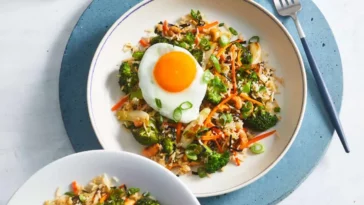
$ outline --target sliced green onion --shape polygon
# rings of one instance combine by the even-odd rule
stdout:
[[[203,82],[207,84],[208,83],[210,83],[208,82],[214,78],[214,75],[208,70],[206,70],[203,75]]]
[[[212,55],[211,54],[210,59],[212,62],[214,66],[218,72],[221,72],[221,69],[220,64],[218,59],[215,55]]]
[[[158,108],[162,108],[162,103],[160,99],[156,98],[155,97],[155,101]]]
[[[67,192],[63,195],[66,195],[72,197],[76,196],[76,194],[72,192]]]
[[[133,188],[129,188],[127,192],[128,196],[130,196],[134,194],[135,194],[141,190],[138,188],[131,187]]]
[[[143,99],[143,97],[141,89],[137,89],[139,90],[133,91],[130,93],[130,99],[136,98],[139,99]]]
[[[258,79],[258,76],[256,72],[254,71],[250,74],[250,78],[255,81],[259,80]]]
[[[175,122],[179,122],[181,120],[182,114],[182,109],[179,107],[178,107],[174,110],[173,114],[173,118]]]
[[[250,44],[251,43],[255,43],[255,42],[259,43],[260,39],[259,36],[254,36],[250,38],[248,42]]]
[[[192,18],[196,20],[201,20],[202,18],[201,14],[199,10],[195,11],[192,9],[191,8],[191,13],[190,13]]]
[[[80,194],[79,196],[79,200],[82,202],[85,202],[86,201],[86,197],[84,195]]]
[[[222,125],[226,125],[228,123],[232,122],[233,118],[231,114],[229,113],[226,114],[224,113],[220,115],[220,121]]]
[[[208,39],[204,38],[202,38],[200,42],[201,47],[206,51],[210,50],[211,48],[210,41]]]
[[[206,51],[208,51],[212,48],[210,47],[212,46],[208,45],[203,48],[205,52]]]
[[[252,153],[256,154],[260,154],[264,152],[265,151],[265,147],[261,144],[260,143],[256,143],[254,144],[249,148]]]
[[[242,92],[247,93],[249,94],[251,90],[251,83],[249,80],[248,82],[244,84],[242,88]]]
[[[144,54],[145,53],[141,51],[137,51],[133,53],[132,56],[135,60],[141,60]]]
[[[187,32],[184,40],[186,43],[190,44],[190,45],[194,43],[195,38],[194,34],[190,33],[192,32]]]
[[[185,42],[181,42],[180,41],[179,46],[186,49],[188,48],[188,44]]]
[[[202,147],[199,145],[195,144],[192,144],[188,145],[185,152],[188,159],[192,160],[194,161],[198,159],[198,155],[202,152]]]
[[[199,167],[197,171],[198,171],[198,174],[200,178],[203,178],[207,176],[206,170],[202,167]]]
[[[183,102],[179,107],[183,110],[187,110],[193,107],[193,104],[191,102],[187,101],[185,102]]]
[[[267,90],[266,89],[266,87],[265,86],[261,86],[259,89],[259,92]]]
[[[141,195],[144,197],[149,197],[150,196],[150,192],[146,191],[148,192],[145,192]]]
[[[219,39],[219,45],[222,47],[226,47],[224,46],[228,45],[229,41],[229,39],[226,35],[222,35]]]
[[[221,27],[224,26],[224,23],[221,23],[217,26]]]
[[[281,109],[280,107],[275,107],[274,110],[274,112],[279,113]]]
[[[229,26],[229,31],[234,35],[238,35],[238,33],[234,28],[230,27]]]

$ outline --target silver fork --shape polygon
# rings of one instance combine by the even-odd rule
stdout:
[[[298,31],[301,41],[312,71],[314,77],[324,103],[324,105],[329,115],[331,121],[338,135],[346,153],[350,152],[340,121],[329,93],[321,74],[311,53],[305,38],[305,35],[297,16],[298,12],[303,8],[299,0],[274,0],[275,7],[280,15],[285,16],[290,16],[294,21]]]

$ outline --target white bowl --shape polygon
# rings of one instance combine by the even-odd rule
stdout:
[[[194,196],[192,192],[174,175],[155,162],[134,154],[125,152],[105,151],[90,151],[73,154],[58,160],[48,165],[33,175],[15,194],[7,205],[35,204],[42,204],[47,200],[53,199],[57,188],[60,187],[64,192],[69,191],[69,186],[72,181],[76,180],[80,183],[85,185],[96,176],[106,173],[110,178],[114,176],[118,178],[120,183],[124,183],[131,187],[137,187],[144,191],[148,191],[159,200],[161,204],[187,205],[186,204],[196,205],[200,204]]]
[[[118,85],[117,72],[122,60],[130,57],[130,53],[124,53],[122,49],[124,44],[128,42],[136,44],[144,34],[145,29],[153,28],[156,23],[166,19],[171,22],[176,21],[192,9],[199,9],[208,19],[226,23],[247,37],[256,35],[260,36],[262,49],[268,54],[265,58],[272,67],[276,68],[276,74],[284,79],[284,87],[280,86],[281,94],[276,97],[282,109],[281,115],[282,119],[275,128],[279,132],[279,137],[272,137],[262,141],[266,146],[266,153],[259,155],[249,156],[239,168],[234,165],[228,165],[224,172],[215,174],[210,178],[201,179],[191,176],[180,177],[197,197],[213,196],[233,191],[249,184],[261,177],[277,164],[290,147],[300,127],[305,108],[306,96],[306,77],[303,62],[299,52],[291,36],[281,23],[273,15],[253,1],[223,0],[176,0],[172,1],[164,0],[144,1],[133,7],[119,19],[115,23],[107,33],[97,49],[91,65],[88,81],[87,100],[91,121],[96,134],[103,148],[107,150],[123,150],[139,154],[142,148],[127,130],[121,127],[114,114],[110,109],[122,95]]]

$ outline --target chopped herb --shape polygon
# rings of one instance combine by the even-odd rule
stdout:
[[[279,113],[281,109],[280,107],[275,107],[274,110],[274,112]]]
[[[132,57],[136,60],[138,61],[141,60],[144,54],[144,52],[142,51],[137,51],[133,53]]]
[[[203,51],[198,49],[193,49],[191,52],[191,53],[200,65],[201,65],[203,58]]]
[[[221,23],[217,26],[221,27],[224,26],[224,23]]]
[[[158,108],[162,108],[162,103],[160,99],[156,98],[155,97],[155,101]]]
[[[130,196],[140,191],[140,190],[141,189],[132,187],[130,188],[129,188],[127,192],[128,196]]]
[[[234,35],[238,35],[238,33],[234,28],[230,27],[229,26],[229,31]]]
[[[193,33],[189,32],[187,32],[185,37],[184,40],[186,43],[190,44],[190,45],[194,43],[195,39],[195,37]]]

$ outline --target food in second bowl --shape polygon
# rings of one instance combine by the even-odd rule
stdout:
[[[175,24],[169,23],[165,20],[158,23],[155,27],[154,34],[140,39],[138,48],[128,44],[124,47],[132,49],[132,58],[123,60],[119,70],[119,84],[121,89],[126,95],[111,109],[117,112],[117,117],[125,127],[131,131],[135,139],[145,147],[142,154],[179,174],[192,173],[203,177],[220,170],[231,161],[239,166],[243,159],[245,150],[249,149],[256,154],[264,153],[264,146],[256,142],[274,134],[275,130],[262,134],[258,133],[267,130],[276,125],[279,119],[278,115],[280,109],[274,95],[278,93],[274,71],[262,59],[262,53],[258,35],[247,40],[234,29],[223,22],[213,21],[207,21],[199,11],[191,10],[190,14],[182,18],[180,22]]]
[[[116,186],[114,182],[118,181],[114,179],[116,178],[111,179],[105,175],[95,177],[87,186],[83,186],[74,181],[71,183],[72,190],[63,194],[56,193],[56,198],[53,200],[49,200],[44,203],[44,205],[161,205],[158,201],[151,196],[149,192],[141,193],[139,188],[129,187],[128,189],[127,185],[123,184]]]

